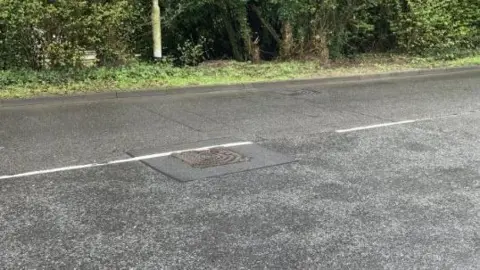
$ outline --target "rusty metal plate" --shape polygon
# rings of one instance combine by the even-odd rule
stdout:
[[[245,162],[249,160],[248,158],[228,148],[221,147],[202,151],[193,151],[185,152],[174,154],[171,156],[181,160],[187,164],[194,168],[206,168],[215,167],[238,163]]]

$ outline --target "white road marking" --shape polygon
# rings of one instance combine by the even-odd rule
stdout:
[[[111,161],[103,163],[94,163],[82,165],[70,166],[51,169],[34,171],[11,175],[0,176],[0,180],[12,179],[17,178],[53,173],[58,172],[77,170],[83,169],[92,168],[124,163],[133,162],[151,159],[170,156],[170,155],[180,153],[194,151],[203,151],[219,147],[233,147],[237,146],[250,145],[254,142],[236,142],[234,143],[230,143],[197,148],[179,150],[168,152],[159,153],[148,155],[140,156],[132,158],[116,160]]]
[[[372,129],[378,128],[391,126],[398,125],[413,123],[420,121],[424,121],[424,119],[420,119],[422,120],[409,120],[396,122],[386,123],[374,125],[359,127],[349,129],[337,130],[335,131],[338,133],[344,133],[358,131]]]

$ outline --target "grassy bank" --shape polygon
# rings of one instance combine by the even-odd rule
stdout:
[[[199,85],[230,84],[249,82],[283,80],[303,78],[311,78],[365,74],[394,71],[403,71],[424,68],[447,67],[456,67],[474,65],[480,65],[480,55],[468,57],[450,61],[440,61],[431,59],[392,55],[365,55],[354,60],[345,60],[333,62],[329,67],[320,67],[315,61],[269,62],[257,65],[226,61],[207,62],[197,67],[180,68],[165,64],[153,64],[139,63],[119,68],[92,68],[77,70],[58,70],[36,71],[27,70],[5,71],[0,71],[0,99],[25,98],[37,96],[77,94],[91,92],[122,91],[151,88],[163,88]]]

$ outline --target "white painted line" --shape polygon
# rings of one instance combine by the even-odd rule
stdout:
[[[233,147],[237,146],[250,145],[254,142],[236,142],[232,143],[216,145],[199,148],[186,149],[173,151],[141,156],[125,159],[115,160],[103,163],[94,163],[82,165],[63,167],[51,169],[34,171],[12,175],[8,175],[0,176],[0,180],[12,179],[17,178],[53,173],[58,172],[77,170],[98,167],[106,166],[115,164],[119,164],[139,161],[169,156],[173,154],[194,151],[203,151],[219,147]]]
[[[393,122],[367,126],[352,128],[350,129],[336,130],[337,133],[344,133],[358,131],[372,129],[378,128],[391,126],[398,125],[413,123],[420,121],[423,121],[421,120],[407,120],[405,121]]]

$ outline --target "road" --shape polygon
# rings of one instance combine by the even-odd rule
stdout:
[[[241,269],[275,268],[318,269],[405,269],[419,268],[480,269],[480,71],[470,71],[447,75],[404,78],[264,91],[223,92],[37,105],[0,108],[0,191],[0,268],[9,269]],[[295,161],[185,182],[178,181],[132,158],[127,152],[136,151],[146,154],[155,154],[184,149],[220,138],[224,143],[249,142]]]

